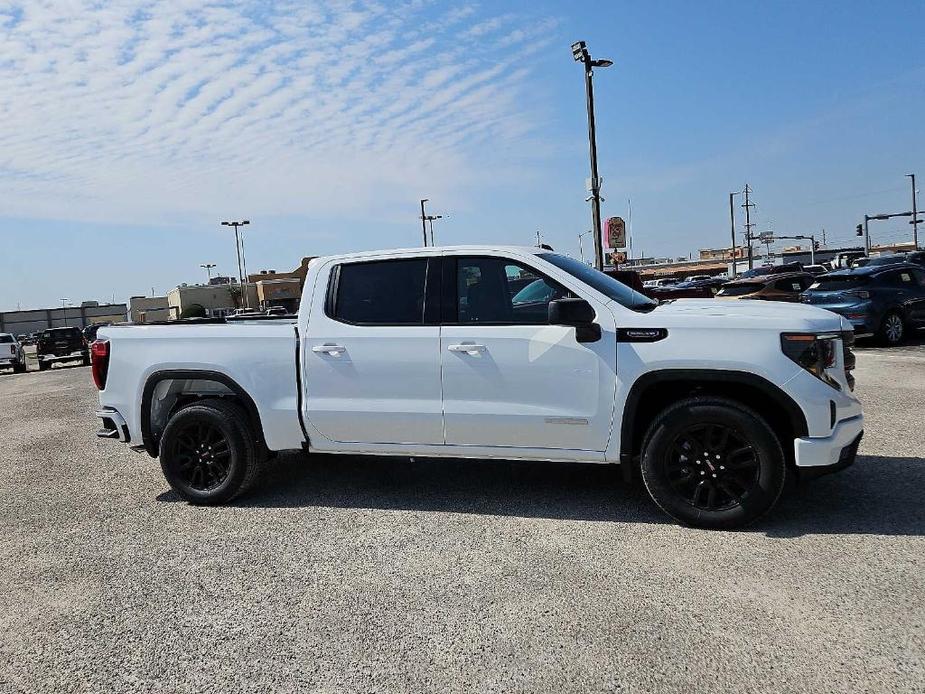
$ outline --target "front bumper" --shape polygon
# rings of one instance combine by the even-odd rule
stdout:
[[[820,470],[828,468],[839,469],[846,467],[852,463],[857,452],[857,447],[863,432],[863,414],[858,415],[838,422],[829,436],[825,437],[807,437],[795,439],[794,444],[795,462],[798,468],[816,469]]]

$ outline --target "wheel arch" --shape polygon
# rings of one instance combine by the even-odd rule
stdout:
[[[761,376],[747,372],[709,369],[668,369],[645,373],[633,383],[626,400],[621,421],[620,464],[631,464],[638,459],[646,430],[657,414],[670,404],[682,398],[694,395],[715,395],[742,402],[765,417],[779,439],[788,461],[792,463],[793,453],[792,439],[808,435],[808,426],[805,414],[796,402],[780,388]]]
[[[212,398],[232,399],[242,405],[261,447],[266,451],[266,444],[258,409],[251,396],[232,378],[226,374],[210,370],[165,370],[152,373],[145,382],[142,394],[140,412],[140,425],[143,445],[150,457],[157,457],[160,437],[171,415],[179,408],[192,401],[200,401]],[[163,388],[167,383],[168,392],[162,404],[154,411],[154,397],[159,387]],[[174,384],[184,384],[185,387],[173,388]]]

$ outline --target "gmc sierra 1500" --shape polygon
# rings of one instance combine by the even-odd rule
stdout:
[[[101,436],[116,439],[159,458],[166,479],[181,497],[197,504],[221,504],[250,489],[267,457],[286,448],[328,453],[572,461],[620,464],[629,476],[638,470],[655,503],[677,520],[704,527],[736,527],[757,518],[775,505],[789,473],[834,471],[853,462],[863,427],[862,407],[852,392],[852,326],[835,314],[806,305],[698,300],[654,301],[574,259],[542,249],[483,246],[396,250],[317,258],[309,266],[298,318],[104,327],[92,347],[93,375],[100,392]]]

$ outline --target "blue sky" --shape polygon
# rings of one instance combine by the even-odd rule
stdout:
[[[432,211],[449,215],[436,226],[438,243],[532,243],[537,228],[553,247],[578,255],[577,235],[591,224],[583,183],[588,175],[582,74],[570,55],[570,43],[584,38],[595,55],[615,60],[614,67],[595,73],[605,216],[624,213],[631,197],[635,253],[683,255],[728,242],[728,193],[749,182],[754,190],[758,228],[784,234],[826,232],[830,242],[851,242],[854,225],[865,212],[902,211],[911,207],[907,172],[916,171],[925,185],[925,2],[843,3],[534,2],[526,3],[353,2],[337,0],[270,2],[0,0],[0,310],[55,305],[60,298],[109,300],[201,280],[200,263],[215,262],[225,274],[235,272],[234,242],[219,220],[246,216],[248,268],[293,268],[303,255],[420,244],[419,197],[429,197]],[[900,220],[871,227],[874,242],[909,236],[909,226]]]

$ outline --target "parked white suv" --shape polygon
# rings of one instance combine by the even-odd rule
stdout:
[[[26,356],[23,347],[15,335],[7,333],[0,333],[0,369],[5,368],[12,368],[14,373],[24,373],[27,369],[27,365]]]
[[[543,249],[484,246],[397,250],[318,258],[310,262],[298,319],[212,320],[170,325],[106,326],[92,347],[94,378],[100,390],[101,436],[120,440],[159,458],[166,479],[181,497],[197,504],[222,504],[251,488],[267,458],[277,451],[300,448],[312,452],[430,457],[517,459],[619,464],[629,478],[638,471],[656,504],[678,520],[703,527],[735,527],[759,517],[776,503],[788,474],[832,471],[853,463],[863,428],[862,406],[852,392],[851,325],[835,314],[805,305],[703,300],[654,301],[576,260]],[[530,291],[532,302],[512,298],[537,280],[549,285],[549,292]]]

